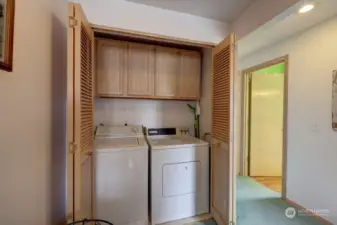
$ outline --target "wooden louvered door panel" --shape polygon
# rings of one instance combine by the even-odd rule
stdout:
[[[72,144],[74,140],[74,90],[73,86],[74,82],[74,42],[73,44],[74,38],[74,28],[70,25],[74,16],[74,7],[73,3],[68,5],[69,21],[68,31],[67,48],[68,53],[67,60],[67,65],[68,69],[67,74],[67,137],[69,141],[67,159],[67,216],[68,222],[72,222],[74,219],[74,157],[73,146]]]
[[[234,158],[233,133],[234,124],[233,120],[234,114],[234,104],[233,91],[235,63],[235,38],[234,34],[232,34],[213,49],[213,61],[212,68],[213,72],[212,85],[212,132],[211,155],[211,212],[218,225],[225,225],[234,224],[235,220],[235,181]]]
[[[75,4],[75,17],[76,23],[74,35],[74,142],[77,147],[75,153],[74,168],[74,182],[75,186],[74,193],[74,206],[75,220],[93,217],[93,156],[92,158],[93,150],[93,49],[93,33],[79,4]]]

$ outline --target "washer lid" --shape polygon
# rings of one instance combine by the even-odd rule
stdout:
[[[96,135],[96,139],[106,138],[113,137],[119,138],[122,137],[128,137],[143,136],[143,133],[142,126],[98,126]]]
[[[196,146],[208,146],[208,143],[199,139],[189,136],[163,136],[159,137],[153,137],[149,138],[149,145],[150,143],[152,149],[156,149],[175,148],[184,148]]]
[[[95,142],[95,149],[98,150],[117,150],[128,149],[147,148],[147,145],[145,139],[141,137],[127,137],[123,138],[113,138],[97,139]]]

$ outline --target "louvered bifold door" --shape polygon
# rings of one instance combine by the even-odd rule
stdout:
[[[218,225],[226,225],[235,223],[235,205],[234,187],[235,183],[234,158],[233,133],[234,124],[233,120],[234,114],[234,106],[233,108],[234,99],[233,92],[235,64],[235,37],[233,33],[213,49],[212,60],[212,68],[213,72],[212,81],[212,132],[211,155],[211,212]]]
[[[74,195],[75,201],[75,219],[92,218],[93,214],[93,140],[93,53],[93,32],[79,4],[75,4],[75,25],[74,48],[74,137],[77,148],[75,155],[75,191]]]
[[[74,85],[73,87],[74,78],[74,28],[72,24],[74,16],[74,5],[69,3],[68,8],[69,25],[68,27],[67,50],[67,65],[68,69],[67,74],[67,136],[69,143],[68,147],[67,162],[67,219],[70,224],[74,219],[74,144],[73,146],[74,140]]]

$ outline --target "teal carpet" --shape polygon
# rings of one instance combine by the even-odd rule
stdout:
[[[297,216],[291,220],[285,216],[285,211],[288,207],[292,207],[280,199],[280,194],[273,191],[267,188],[261,184],[249,177],[237,177],[237,207],[238,225],[321,225],[325,224],[310,216]]]
[[[249,177],[237,177],[237,225],[324,225],[325,223],[321,222],[310,216],[297,216],[291,220],[285,216],[285,211],[288,207],[292,207],[280,199],[280,194],[273,191],[267,188],[261,184]],[[187,225],[217,225],[213,219],[193,223]]]

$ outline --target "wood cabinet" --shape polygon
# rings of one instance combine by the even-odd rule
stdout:
[[[189,51],[181,51],[180,56],[180,67],[178,93],[179,98],[190,99],[199,99],[200,97],[200,92],[201,70],[201,57],[199,52]]]
[[[97,59],[96,66],[97,77],[96,81],[97,85],[97,96],[105,97],[136,98],[161,99],[177,99],[196,100],[200,99],[201,61],[201,56],[200,52],[140,44],[99,39],[97,42]]]
[[[96,64],[97,66],[97,77],[96,81],[97,93],[100,96],[120,96],[124,95],[124,87],[125,67],[126,45],[125,43],[120,42],[100,40],[97,45],[97,60]]]
[[[179,51],[175,49],[163,48],[157,48],[156,53],[156,73],[155,78],[156,82],[155,89],[155,96],[157,97],[170,98],[174,98],[178,97],[178,82],[180,62],[179,57]]]
[[[127,69],[127,76],[126,74],[127,83],[126,90],[127,88],[126,95],[129,96],[141,96],[148,97],[153,96],[154,92],[154,63],[155,51],[154,47],[145,45],[135,44],[131,44],[128,46]]]

